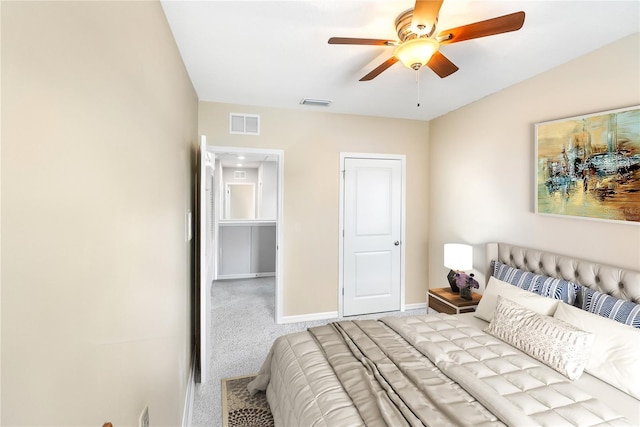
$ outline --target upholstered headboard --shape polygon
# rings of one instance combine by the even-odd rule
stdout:
[[[613,296],[620,299],[640,303],[640,272],[602,264],[528,248],[520,247],[504,243],[488,243],[486,247],[487,271],[486,278],[492,276],[491,261],[497,260],[506,265],[539,274],[570,281]]]

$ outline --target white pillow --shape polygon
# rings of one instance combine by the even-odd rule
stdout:
[[[572,380],[578,379],[582,374],[588,362],[594,339],[594,335],[554,317],[539,314],[507,299],[499,296],[497,305],[493,319],[484,331],[506,342],[549,366]]]
[[[561,300],[548,298],[520,288],[491,276],[476,310],[474,316],[489,322],[492,320],[497,303],[498,294],[525,307],[539,314],[552,316]]]
[[[591,332],[595,337],[594,343],[588,363],[585,370],[592,375],[640,400],[640,329],[635,328],[563,303],[560,303],[553,317],[564,321],[584,330]]]

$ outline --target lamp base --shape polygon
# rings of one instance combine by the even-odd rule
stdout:
[[[460,289],[458,287],[456,283],[455,277],[456,273],[454,270],[450,270],[450,271],[447,276],[448,281],[451,289],[453,293],[459,293]]]

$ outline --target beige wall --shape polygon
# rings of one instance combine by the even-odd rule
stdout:
[[[191,174],[197,131],[197,98],[186,73],[161,8],[158,2],[2,2],[2,157],[1,162],[2,346],[2,425],[97,426],[108,420],[119,426],[134,426],[144,406],[149,405],[152,426],[181,424],[191,353],[191,246],[185,237],[185,212],[192,206]]]
[[[431,121],[429,180],[430,268],[429,287],[445,286],[446,270],[443,266],[443,243],[448,242],[466,242],[474,246],[474,268],[484,272],[484,242],[501,241],[537,248],[640,270],[640,225],[546,216],[534,214],[533,154],[534,123],[640,104],[640,37],[636,34],[463,108]]]
[[[2,120],[0,119],[0,425],[2,425],[2,386],[1,388],[2,380],[2,337],[1,333],[2,329],[2,275],[2,226],[1,228],[2,220],[2,194],[1,190],[2,186],[2,160],[1,156],[2,148]],[[2,117],[2,104],[3,104],[1,96],[2,90],[1,91],[2,81],[2,55],[0,52],[0,118]],[[2,7],[0,3],[0,51],[1,53],[2,39],[2,33],[1,29],[2,17]]]
[[[341,152],[406,154],[407,211],[406,226],[406,303],[423,303],[426,287],[428,234],[427,221],[428,122],[342,115],[313,111],[302,111],[200,102],[199,115],[199,132],[207,136],[208,145],[284,149],[284,201],[283,316],[338,311],[339,169]],[[235,135],[229,134],[229,112],[261,115],[261,134],[257,136]]]

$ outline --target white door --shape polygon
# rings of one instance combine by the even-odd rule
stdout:
[[[206,137],[202,135],[199,150],[197,181],[198,185],[197,204],[198,219],[197,248],[198,275],[196,297],[197,295],[197,313],[195,321],[196,326],[197,368],[197,374],[196,380],[201,383],[206,382],[208,361],[208,326],[210,322],[210,292],[213,275],[212,257],[213,245],[211,233],[211,215],[213,191],[210,184],[214,165],[207,150]]]
[[[403,216],[402,183],[402,161],[397,159],[345,158],[344,162],[343,241],[343,315],[347,316],[370,313],[401,310],[402,293],[402,226]]]

